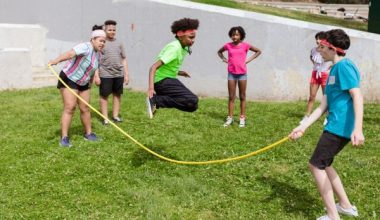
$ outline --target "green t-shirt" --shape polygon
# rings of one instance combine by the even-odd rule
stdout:
[[[164,64],[157,69],[154,79],[154,83],[158,82],[166,78],[176,78],[179,70],[183,62],[184,58],[188,52],[187,48],[182,48],[181,44],[180,44],[179,40],[176,40],[168,44],[162,49],[157,58],[157,60],[161,60]]]

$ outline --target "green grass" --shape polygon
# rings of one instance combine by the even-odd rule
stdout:
[[[274,7],[256,5],[252,5],[247,3],[239,3],[232,0],[192,0],[190,1],[201,3],[221,6],[226,7],[239,9],[261,13],[273,15],[288,18],[304,21],[322,24],[331,25],[359,30],[362,31],[368,31],[368,25],[369,24],[357,21],[352,21],[330,17],[303,12],[299,11],[283,9]]]
[[[313,125],[302,139],[296,142],[288,142],[257,156],[240,161],[217,165],[197,166],[177,165],[160,160],[144,151],[110,126],[102,126],[98,117],[93,114],[93,129],[103,140],[97,143],[85,142],[82,137],[82,128],[77,111],[70,130],[73,148],[58,147],[60,129],[61,99],[57,89],[53,88],[40,89],[0,92],[0,219],[230,219],[313,219],[323,213],[323,206],[307,167],[307,162],[321,131],[321,121]],[[261,102],[248,102],[247,127],[241,130],[235,125],[227,129],[222,127],[227,108],[225,99],[200,99],[199,110],[194,113],[187,113],[169,109],[159,109],[153,120],[146,118],[144,94],[127,91],[123,97],[122,116],[125,120],[120,126],[132,136],[155,151],[174,159],[199,161],[230,157],[254,151],[286,136],[301,118],[306,102],[281,103]],[[380,205],[378,184],[380,180],[379,173],[380,109],[378,104],[365,104],[364,129],[366,137],[365,147],[358,149],[347,146],[335,160],[335,166],[340,173],[350,197],[359,208],[361,219],[375,219],[380,213]],[[92,91],[92,104],[98,109],[97,90]]]

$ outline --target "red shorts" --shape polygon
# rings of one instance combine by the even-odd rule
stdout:
[[[326,84],[327,78],[328,80],[329,73],[327,72],[323,72],[322,71],[321,76],[320,78],[316,78],[317,73],[318,72],[314,70],[313,72],[312,70],[312,76],[310,82],[310,84],[317,84],[325,86]]]

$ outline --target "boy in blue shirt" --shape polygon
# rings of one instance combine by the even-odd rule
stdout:
[[[334,158],[344,147],[351,140],[353,146],[364,144],[364,137],[362,129],[363,115],[363,99],[360,88],[360,75],[358,69],[352,61],[344,57],[346,52],[350,45],[350,40],[347,34],[341,29],[336,29],[326,32],[327,38],[321,41],[318,51],[322,56],[325,61],[332,61],[333,65],[326,85],[325,94],[320,105],[310,116],[304,123],[293,129],[289,137],[294,140],[302,136],[307,128],[319,118],[324,112],[328,111],[327,123],[321,136],[314,152],[309,162],[309,167],[314,178],[326,209],[327,214],[317,219],[322,220],[335,220],[340,219],[339,213],[351,216],[358,216],[358,211],[350,202],[339,177],[332,164]],[[334,195],[334,191],[339,201],[335,205]]]

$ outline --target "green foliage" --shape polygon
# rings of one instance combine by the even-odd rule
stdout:
[[[321,132],[321,120],[309,129],[303,138],[296,142],[288,142],[262,154],[243,160],[220,165],[192,166],[177,165],[160,160],[140,148],[111,126],[103,126],[99,117],[93,114],[93,129],[102,140],[96,143],[84,141],[78,111],[74,116],[70,131],[73,148],[63,148],[58,146],[60,131],[59,125],[62,103],[58,90],[54,88],[0,92],[0,219],[312,219],[324,213],[322,203],[307,167],[307,162]],[[159,109],[153,120],[148,119],[145,110],[144,93],[125,91],[122,101],[122,117],[125,121],[118,125],[140,142],[155,151],[171,158],[197,161],[223,158],[245,154],[263,147],[286,136],[302,117],[306,102],[281,103],[261,102],[247,102],[247,128],[239,129],[236,122],[231,128],[222,128],[227,108],[227,99],[200,99],[199,110],[193,113],[186,113],[171,109]],[[379,171],[379,133],[380,109],[378,104],[366,104],[365,109],[364,128],[367,141],[365,147],[358,149],[347,146],[335,160],[335,165],[345,183],[347,193],[358,208],[362,219],[375,219],[379,214],[379,190],[376,186],[380,182]],[[91,103],[98,109],[98,92],[93,88]]]
[[[289,18],[303,21],[312,22],[322,24],[331,25],[359,30],[362,31],[367,31],[367,23],[356,21],[350,21],[342,19],[330,17],[323,15],[312,14],[305,12],[283,9],[275,7],[264,6],[258,5],[253,5],[246,3],[240,3],[230,0],[190,0],[196,2],[207,4],[215,5],[239,9],[261,13],[273,15],[281,17]]]

